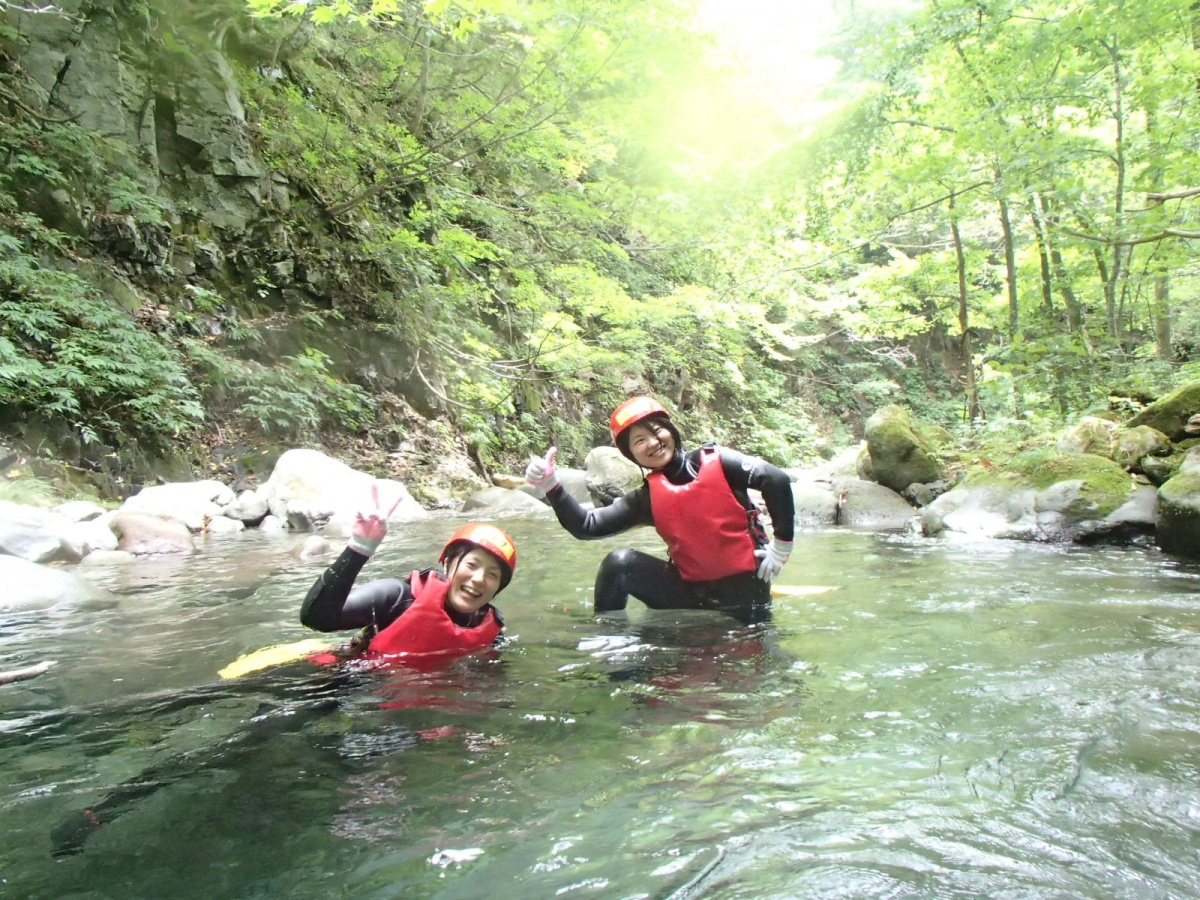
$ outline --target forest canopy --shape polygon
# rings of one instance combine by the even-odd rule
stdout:
[[[93,207],[163,224],[178,242],[204,221],[170,185],[144,177],[133,154],[59,116],[30,116],[20,77],[21,27],[5,32],[3,145],[10,161],[0,179],[0,379],[9,416],[50,410],[87,446],[177,440],[238,419],[272,440],[312,440],[327,432],[372,432],[389,442],[387,399],[317,338],[285,355],[263,352],[264,329],[280,318],[373,331],[402,345],[414,381],[486,464],[510,461],[552,442],[579,452],[601,439],[604,412],[632,390],[658,393],[690,427],[789,465],[851,440],[874,407],[899,400],[929,419],[977,433],[1031,434],[1118,398],[1136,405],[1195,375],[1199,320],[1192,248],[1200,235],[1198,14],[1190,2],[832,2],[807,14],[826,26],[820,46],[792,42],[818,80],[790,80],[774,52],[788,39],[766,5],[670,0],[362,0],[250,0],[195,9],[195,35],[150,6],[148,41],[189,53],[211,40],[231,57],[256,152],[292,195],[288,209],[271,211],[271,236],[243,249],[266,260],[282,239],[301,265],[338,269],[355,288],[299,301],[269,277],[171,278],[156,286],[160,328],[114,318],[84,276],[43,262],[75,253],[82,235],[40,216],[32,198],[45,189],[70,189]],[[98,328],[121,336],[116,344],[79,339]]]

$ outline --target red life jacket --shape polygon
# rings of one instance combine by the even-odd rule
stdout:
[[[501,626],[493,609],[489,608],[485,619],[480,625],[470,628],[459,626],[449,617],[444,604],[449,585],[448,581],[432,573],[424,577],[420,571],[414,571],[408,580],[416,598],[398,619],[374,636],[367,648],[366,655],[370,656],[451,653],[464,653],[490,647],[501,632]]]
[[[711,447],[701,449],[701,463],[696,478],[685,485],[674,485],[659,471],[647,475],[655,528],[667,544],[670,556],[685,581],[702,582],[757,570],[758,561],[754,555],[756,544],[750,525],[752,515],[737,499],[724,474],[718,449]]]

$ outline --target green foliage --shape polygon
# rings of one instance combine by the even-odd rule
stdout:
[[[164,200],[150,193],[136,179],[120,174],[109,181],[107,208],[109,212],[131,215],[137,223],[168,227],[167,206]]]
[[[0,400],[11,412],[66,421],[85,443],[102,440],[119,442],[125,433],[156,443],[190,433],[203,418],[203,411],[177,355],[135,324],[132,318],[76,276],[42,266],[13,234],[0,230]]]
[[[57,504],[60,500],[53,485],[42,479],[34,477],[19,477],[17,478],[0,480],[0,501],[6,501],[31,506],[47,508]]]
[[[330,372],[331,362],[328,356],[312,348],[270,366],[229,356],[216,350],[206,342],[195,338],[186,338],[183,342],[192,363],[203,375],[205,405],[248,422],[264,437],[283,440],[311,439],[323,431],[360,431],[375,421],[376,405],[373,398],[361,388],[338,379]]]

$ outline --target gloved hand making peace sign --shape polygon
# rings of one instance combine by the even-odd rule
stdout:
[[[351,535],[347,545],[353,550],[369,558],[372,556],[388,532],[388,519],[401,502],[402,496],[398,496],[386,513],[381,513],[379,493],[379,484],[376,480],[371,487],[371,496],[373,509],[366,512],[358,511],[351,529]]]
[[[557,449],[556,447],[550,447],[544,459],[533,457],[527,466],[525,474],[525,480],[533,489],[539,499],[544,498],[549,491],[560,483],[555,468],[554,459]]]

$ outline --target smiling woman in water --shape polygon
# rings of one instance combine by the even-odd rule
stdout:
[[[353,582],[388,532],[387,519],[396,504],[383,514],[379,501],[377,484],[372,487],[373,511],[357,514],[346,550],[317,578],[301,606],[301,623],[312,629],[324,632],[362,628],[353,648],[371,656],[467,652],[491,646],[501,634],[505,623],[491,601],[510,582],[516,567],[516,549],[510,537],[497,527],[486,523],[470,523],[458,529],[445,545],[436,566],[412,572],[404,578],[377,579],[356,587]]]
[[[606,507],[586,512],[561,485],[555,471],[553,446],[543,458],[530,461],[525,480],[550,503],[563,527],[578,539],[589,539],[612,535],[640,525],[653,525],[668,546],[669,561],[632,549],[615,550],[602,561],[595,581],[594,608],[597,614],[624,610],[631,594],[653,609],[709,609],[723,612],[748,625],[769,618],[772,583],[791,554],[794,531],[794,502],[789,475],[763,460],[709,443],[685,453],[679,433],[666,409],[655,399],[639,395],[619,404],[610,417],[610,431],[618,451],[644,469],[644,483]],[[748,491],[760,490],[771,519],[774,535],[770,540]]]

